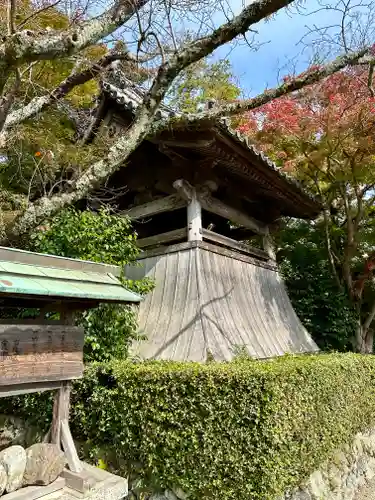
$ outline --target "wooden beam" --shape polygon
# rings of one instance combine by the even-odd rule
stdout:
[[[94,477],[87,472],[88,471],[83,470],[79,473],[73,472],[68,469],[63,469],[62,477],[66,480],[66,486],[86,496],[86,493],[92,489],[95,485],[96,481]]]
[[[68,420],[65,419],[61,421],[61,439],[64,450],[68,464],[70,470],[75,473],[81,473],[83,469],[82,465],[79,459],[75,446],[71,433]]]
[[[163,244],[178,240],[187,238],[187,227],[182,228],[174,230],[164,233],[137,240],[138,247],[143,248],[160,244]]]
[[[4,385],[0,386],[0,397],[18,396],[19,395],[39,392],[43,392],[56,389],[61,385],[60,379],[59,381],[52,381],[29,383],[20,384]]]
[[[61,440],[61,422],[65,419],[69,419],[70,401],[71,384],[67,381],[62,382],[58,391],[56,391],[54,402],[53,411],[52,424],[50,429],[51,433],[50,437],[53,444],[60,446]]]
[[[210,194],[210,185],[206,184],[205,188],[197,189],[197,197],[200,202],[203,209],[216,214],[234,223],[252,230],[253,231],[258,234],[263,235],[267,233],[267,228],[265,224],[245,214],[239,210],[229,206],[214,197]],[[188,182],[182,179],[179,179],[173,183],[173,187],[177,190],[178,194],[189,203],[193,198],[195,190]]]
[[[196,189],[183,179],[174,181],[173,186],[177,191],[180,197],[186,200],[187,204],[188,241],[202,241],[202,213],[200,200]],[[209,187],[205,185],[204,195],[208,192]]]
[[[259,249],[250,246],[214,232],[206,229],[202,229],[203,240],[212,241],[216,243],[220,244],[226,247],[240,251],[240,252],[248,254],[267,261],[269,257],[267,253]]]
[[[138,206],[134,206],[123,213],[128,216],[133,220],[140,219],[156,215],[160,213],[173,211],[185,207],[186,203],[180,196],[176,195],[172,195],[159,199]]]
[[[35,500],[44,498],[45,499],[51,495],[51,498],[60,499],[60,495],[56,496],[52,494],[64,488],[66,484],[66,480],[62,477],[58,477],[54,482],[48,485],[40,486],[28,486],[24,487],[19,490],[7,494],[2,497],[8,500]]]
[[[201,195],[198,192],[198,198],[201,203],[203,209],[216,214],[238,225],[243,226],[253,231],[257,234],[263,235],[266,234],[267,229],[265,225],[259,221],[238,210],[227,205],[221,201],[207,194]]]
[[[189,141],[180,140],[176,139],[170,140],[164,139],[162,140],[162,144],[170,147],[185,148],[206,148],[214,144],[215,140],[215,139],[211,137],[206,139],[196,138]]]
[[[190,203],[194,195],[194,190],[190,183],[183,179],[177,179],[173,184],[174,189],[178,192],[179,196],[184,199],[187,203]]]

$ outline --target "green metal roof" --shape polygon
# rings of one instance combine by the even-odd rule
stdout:
[[[120,269],[115,266],[109,266],[92,262],[69,259],[0,247],[0,297],[21,296],[32,296],[42,298],[63,298],[76,299],[86,301],[126,303],[136,303],[142,300],[141,296],[126,289],[115,276],[120,274]]]

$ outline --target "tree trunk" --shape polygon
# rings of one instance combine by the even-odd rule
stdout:
[[[356,333],[355,349],[358,353],[365,354],[369,354],[373,353],[374,335],[374,331],[370,328],[366,328],[359,320],[358,323]]]
[[[373,353],[374,335],[374,333],[372,329],[369,329],[367,332],[365,341],[365,345],[366,353]]]

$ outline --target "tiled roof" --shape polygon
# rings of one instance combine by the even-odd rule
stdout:
[[[226,134],[253,155],[255,160],[263,164],[265,168],[273,171],[275,175],[281,178],[295,190],[299,191],[302,195],[306,197],[313,203],[320,207],[320,203],[312,194],[305,190],[302,184],[284,172],[262,152],[257,149],[250,141],[248,137],[235,130],[230,127],[230,121],[226,116],[210,124]],[[138,106],[142,104],[146,89],[132,82],[127,78],[118,70],[114,70],[108,80],[101,82],[102,91],[108,95],[128,112],[135,112]],[[192,115],[179,113],[165,105],[161,105],[156,114],[156,119],[166,121],[166,129],[168,126],[168,121],[172,118],[180,118],[172,124],[173,129],[179,121],[181,128],[185,127],[189,128],[196,123],[196,114]]]

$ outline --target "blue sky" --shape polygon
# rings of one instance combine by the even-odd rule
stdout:
[[[359,7],[357,0],[296,0],[299,10],[294,5],[288,9],[283,9],[269,20],[259,23],[252,27],[257,31],[256,42],[260,49],[255,51],[243,42],[235,44],[226,45],[218,49],[213,55],[214,59],[225,58],[230,60],[236,80],[244,93],[244,97],[250,97],[278,84],[278,78],[294,72],[303,72],[309,65],[312,53],[318,45],[311,43],[309,51],[300,41],[307,34],[308,28],[339,25],[341,21],[341,14],[330,9],[324,9],[323,4],[339,8],[348,3],[352,8],[352,13],[360,16],[352,19],[352,33],[356,33],[358,24],[363,26],[369,18],[369,11],[367,7]],[[212,20],[216,27],[227,21],[221,7],[222,3],[229,5],[234,15],[240,14],[243,4],[247,5],[254,0],[217,0],[217,11]],[[200,13],[194,10],[193,14],[185,19],[176,18],[175,27],[195,31],[199,24],[200,18]],[[338,48],[331,45],[328,54],[317,53],[324,60],[336,57]],[[349,45],[358,46],[358,42],[349,31],[348,38]],[[375,36],[375,22],[367,34],[372,41]],[[331,28],[330,35],[339,33],[339,28]],[[134,33],[130,32],[131,38]]]
[[[228,46],[220,48],[214,55],[219,58],[226,57],[231,61],[236,78],[240,80],[240,86],[247,94],[252,95],[260,93],[267,87],[275,86],[281,69],[281,75],[287,74],[288,70],[286,66],[290,60],[294,58],[297,63],[296,70],[300,72],[307,68],[311,53],[303,52],[303,45],[299,43],[301,39],[307,32],[307,27],[315,24],[322,26],[338,21],[337,16],[330,12],[319,12],[309,16],[283,10],[269,21],[260,23],[254,27],[258,30],[257,41],[264,44],[254,53],[247,45],[237,46],[231,51]],[[316,0],[308,0],[305,4],[311,13],[319,7]],[[289,62],[289,72],[292,67]],[[240,7],[234,11],[239,12]]]

